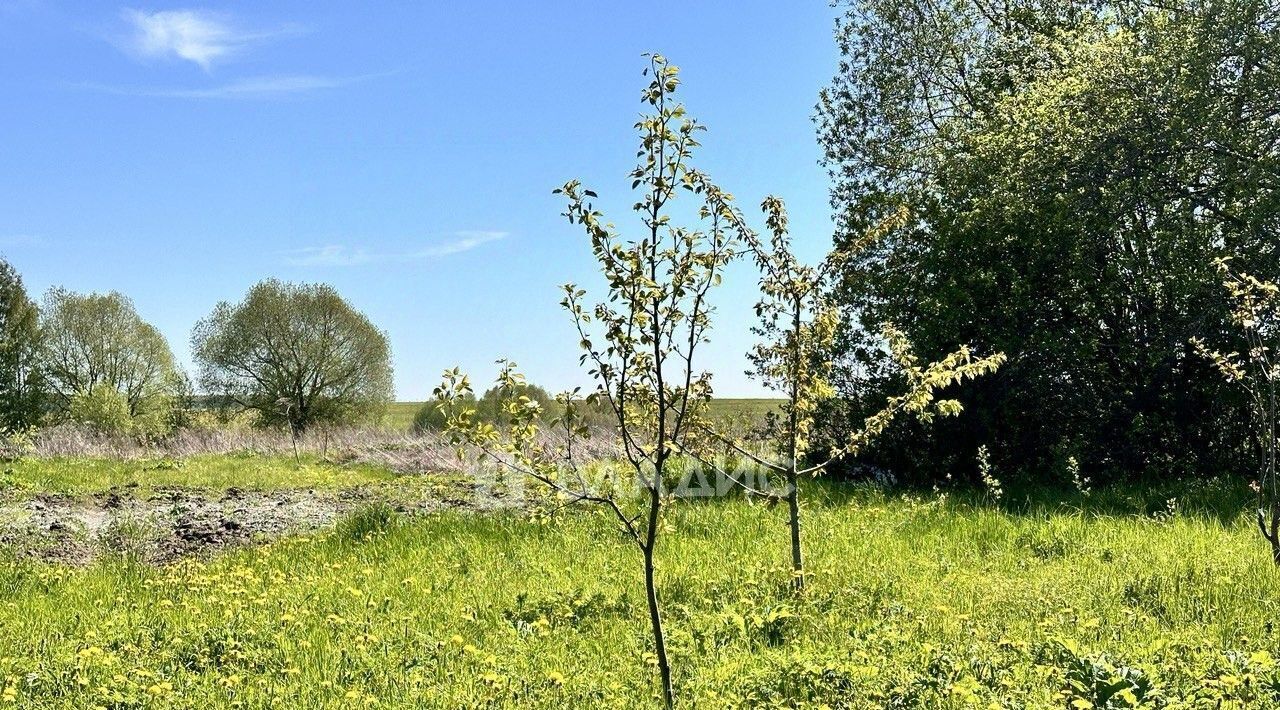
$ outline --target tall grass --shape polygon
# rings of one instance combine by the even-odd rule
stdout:
[[[675,505],[670,523],[677,532],[659,552],[661,592],[671,613],[670,634],[682,698],[695,707],[1013,708],[1114,707],[1277,707],[1280,579],[1246,518],[1227,519],[1189,506],[1168,515],[1146,514],[1144,501],[1093,509],[1077,500],[1000,508],[972,500],[820,485],[810,497],[811,586],[802,598],[788,590],[780,511],[739,501]],[[23,707],[228,706],[352,707],[369,702],[385,707],[644,707],[656,701],[634,554],[603,516],[589,511],[536,522],[512,512],[481,516],[449,513],[409,520],[378,510],[358,514],[329,535],[286,540],[212,560],[154,570],[117,558],[83,570],[0,561],[0,672]]]

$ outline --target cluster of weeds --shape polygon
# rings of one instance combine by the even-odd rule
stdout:
[[[624,595],[614,599],[608,598],[601,592],[587,593],[579,589],[567,592],[557,592],[541,599],[531,599],[525,592],[517,595],[514,607],[503,611],[502,616],[519,634],[537,636],[546,635],[557,629],[578,628],[589,622],[610,616],[627,616],[633,607]]]
[[[382,501],[376,501],[361,508],[340,519],[335,526],[334,534],[341,539],[358,542],[363,542],[388,532],[401,524],[404,516],[389,504]]]

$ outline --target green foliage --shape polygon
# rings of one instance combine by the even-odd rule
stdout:
[[[982,444],[977,451],[977,467],[980,480],[988,496],[993,500],[997,502],[1003,498],[1004,492],[1001,481],[995,476],[990,459],[988,447]]]
[[[1010,355],[1001,377],[965,386],[966,416],[936,428],[922,452],[918,432],[883,440],[879,459],[900,471],[936,476],[969,461],[977,444],[992,441],[992,456],[1009,470],[1060,470],[1069,453],[1095,481],[1107,476],[1193,474],[1247,468],[1255,454],[1245,443],[1250,418],[1248,404],[1185,347],[1189,336],[1236,342],[1210,263],[1223,249],[1247,259],[1246,268],[1268,277],[1280,271],[1273,245],[1280,232],[1280,155],[1275,148],[1274,106],[1280,105],[1280,76],[1271,60],[1280,50],[1273,9],[1261,2],[1011,3],[862,0],[852,3],[837,32],[843,61],[820,103],[820,130],[841,216],[841,243],[859,239],[867,227],[904,206],[915,216],[908,226],[848,265],[840,298],[855,318],[844,346],[851,367],[841,383],[854,422],[892,387],[895,377],[873,339],[880,322],[891,321],[910,333],[923,358],[935,357],[964,342]]]
[[[1246,338],[1247,348],[1243,354],[1237,352],[1223,353],[1213,349],[1200,338],[1192,338],[1191,346],[1219,370],[1227,381],[1238,384],[1249,396],[1254,416],[1253,438],[1262,450],[1261,462],[1252,485],[1257,494],[1257,524],[1263,536],[1270,543],[1275,564],[1280,565],[1280,433],[1280,362],[1275,357],[1280,342],[1280,285],[1233,269],[1227,257],[1215,260],[1226,290],[1232,299],[1231,321]]]
[[[504,412],[504,403],[510,400],[525,397],[544,411],[552,412],[555,402],[554,397],[543,388],[526,382],[519,384],[515,389],[510,390],[502,386],[494,386],[485,391],[476,403],[476,417],[483,421],[501,422],[509,418]]]
[[[6,261],[0,259],[0,428],[11,431],[25,430],[38,424],[44,412],[46,394],[44,381],[39,365],[40,334],[37,308],[28,296],[19,273]]]
[[[209,316],[198,323],[192,337],[193,354],[200,369],[199,382],[206,392],[218,395],[235,408],[255,412],[264,425],[287,425],[296,433],[321,423],[346,423],[379,418],[392,398],[392,370],[388,338],[362,314],[355,310],[330,286],[323,284],[292,284],[268,279],[254,286],[239,304],[220,303]]]
[[[443,431],[447,428],[448,416],[442,409],[439,401],[426,401],[419,406],[414,416],[412,424],[412,431],[419,433],[433,431]],[[462,401],[474,406],[475,398],[473,392],[463,397]]]
[[[155,327],[143,321],[130,300],[118,293],[80,295],[59,289],[52,289],[46,294],[41,311],[41,366],[61,413],[111,431],[135,431],[139,433],[161,433],[171,426],[175,399],[181,392],[184,379],[164,338]],[[124,403],[126,417],[119,417],[119,401]]]
[[[1083,708],[1104,710],[1147,707],[1151,706],[1155,700],[1152,683],[1141,669],[1115,664],[1104,654],[1082,657],[1076,643],[1058,640],[1055,662],[1065,670],[1067,685],[1064,693],[1068,708]]]
[[[802,548],[800,486],[802,477],[819,475],[840,458],[858,454],[876,439],[899,414],[909,414],[926,423],[936,416],[954,416],[963,409],[957,400],[935,398],[936,391],[995,371],[1005,360],[1002,353],[975,360],[966,346],[927,366],[920,366],[907,338],[890,323],[882,326],[889,353],[908,382],[907,392],[889,398],[881,409],[867,416],[862,426],[851,431],[845,440],[814,457],[810,455],[812,430],[819,405],[835,393],[830,383],[839,307],[829,296],[827,277],[907,219],[901,212],[876,227],[861,240],[836,251],[817,267],[802,264],[793,253],[784,204],[779,198],[767,197],[762,204],[770,236],[767,242],[746,226],[738,212],[726,204],[721,209],[732,217],[759,270],[762,296],[755,309],[760,322],[752,331],[761,339],[749,355],[756,377],[785,398],[773,423],[772,458],[752,454],[749,444],[707,426],[713,437],[770,473],[784,477],[782,492],[761,490],[746,484],[702,455],[699,459],[754,494],[788,503],[793,583],[797,590],[804,589],[805,571]]]
[[[178,420],[173,398],[163,393],[140,399],[132,409],[126,395],[113,387],[105,384],[100,384],[87,391],[74,393],[71,398],[66,411],[66,418],[70,421],[87,426],[101,433],[146,436],[154,436],[168,433]]]
[[[99,384],[86,391],[73,394],[69,402],[67,415],[71,421],[86,425],[104,433],[117,433],[126,434],[134,432],[134,423],[130,411],[128,399],[122,392],[106,384]]]
[[[554,398],[543,388],[536,385],[524,383],[518,391],[509,392],[498,386],[489,389],[477,400],[473,392],[464,395],[461,401],[474,409],[474,421],[498,424],[508,420],[503,407],[505,401],[525,395],[545,412],[554,412],[556,407]],[[447,414],[441,409],[439,401],[424,402],[418,409],[413,419],[413,430],[417,432],[432,431],[443,431],[447,426]]]
[[[0,462],[9,463],[19,461],[24,457],[31,453],[34,443],[34,436],[35,430],[30,428],[12,430],[0,429]]]

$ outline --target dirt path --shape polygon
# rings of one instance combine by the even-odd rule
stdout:
[[[40,494],[28,499],[0,503],[0,547],[12,547],[20,555],[71,564],[87,564],[100,555],[113,552],[132,552],[157,565],[185,556],[326,528],[347,513],[380,501],[404,513],[424,513],[447,508],[492,509],[505,506],[504,500],[480,498],[451,486],[446,493],[427,486],[374,485],[340,490],[213,491],[181,488],[119,489],[88,497]]]

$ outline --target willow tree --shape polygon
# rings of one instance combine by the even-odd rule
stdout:
[[[131,300],[117,292],[79,294],[56,288],[46,292],[40,314],[41,337],[40,366],[56,407],[69,411],[73,402],[112,390],[124,401],[128,416],[149,429],[161,429],[168,418],[175,396],[180,392],[182,377],[166,339],[156,328],[141,318]]]
[[[936,399],[937,391],[995,371],[1006,360],[1002,352],[977,359],[966,345],[934,362],[921,364],[905,334],[887,322],[880,330],[906,389],[887,398],[883,405],[849,433],[843,443],[811,458],[810,438],[818,405],[836,394],[831,382],[836,335],[840,320],[839,307],[829,296],[829,278],[843,263],[906,221],[905,211],[894,213],[843,249],[832,252],[819,266],[804,265],[793,253],[784,203],[776,197],[767,197],[762,204],[770,237],[767,242],[759,238],[730,204],[719,205],[747,245],[760,272],[761,298],[755,309],[760,321],[753,331],[761,339],[749,355],[756,378],[785,397],[770,450],[762,454],[747,442],[707,427],[712,436],[774,476],[781,477],[784,485],[756,487],[720,466],[704,454],[690,452],[750,492],[787,503],[793,588],[803,591],[805,582],[801,511],[801,481],[821,474],[839,459],[857,454],[903,413],[926,422],[937,416],[954,416],[963,410],[958,399]]]
[[[589,399],[611,412],[618,437],[622,470],[594,477],[580,465],[574,444],[583,434],[580,402],[573,394],[561,395],[562,416],[553,420],[522,389],[523,380],[510,364],[504,364],[498,390],[511,394],[503,404],[506,415],[495,424],[477,421],[473,404],[465,399],[472,391],[469,379],[454,369],[436,392],[449,416],[448,430],[500,465],[529,476],[562,500],[560,504],[592,503],[610,510],[625,537],[640,551],[649,620],[663,701],[669,708],[674,702],[671,664],[667,649],[655,566],[674,459],[698,434],[700,416],[712,391],[708,375],[697,370],[697,353],[711,326],[712,307],[706,298],[735,252],[736,235],[730,230],[729,197],[689,164],[701,127],[673,97],[679,85],[677,68],[654,54],[645,73],[652,79],[641,96],[652,111],[635,124],[640,136],[639,163],[631,174],[639,225],[637,236],[625,238],[593,205],[597,195],[574,180],[555,191],[568,199],[567,219],[585,230],[607,287],[605,297],[593,306],[586,304],[586,291],[567,283],[563,303],[579,330],[583,364],[597,384]],[[697,226],[675,226],[670,210],[670,203],[681,193],[701,199]],[[545,442],[548,435],[556,435],[555,445]]]
[[[388,339],[366,316],[353,308],[328,284],[288,284],[273,279],[256,284],[241,303],[220,303],[209,316],[198,323],[192,337],[193,354],[200,369],[199,381],[203,389],[237,409],[255,412],[264,424],[287,424],[296,437],[314,424],[350,422],[379,415],[392,397],[392,369]]]

